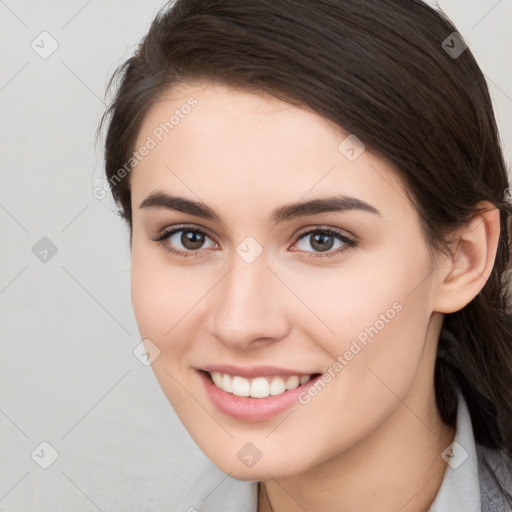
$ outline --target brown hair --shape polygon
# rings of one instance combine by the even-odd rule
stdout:
[[[264,90],[289,103],[307,107],[359,137],[365,145],[394,164],[419,215],[428,248],[447,252],[449,235],[476,214],[478,201],[488,200],[500,210],[501,233],[494,268],[482,291],[462,310],[446,315],[439,343],[434,379],[437,405],[442,419],[448,424],[455,424],[457,404],[455,387],[459,387],[467,401],[477,442],[491,449],[501,448],[512,459],[512,326],[510,286],[512,207],[508,200],[509,184],[492,105],[484,77],[469,48],[456,56],[445,49],[442,42],[449,41],[449,48],[463,43],[454,37],[455,27],[441,11],[436,11],[419,0],[278,0],[178,0],[163,7],[134,55],[119,67],[109,83],[109,90],[116,84],[117,90],[100,126],[108,122],[105,152],[106,175],[121,214],[131,228],[130,177],[114,183],[116,172],[129,161],[143,117],[163,93],[182,82],[217,82],[246,90]]]

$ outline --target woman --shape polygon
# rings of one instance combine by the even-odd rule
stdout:
[[[446,17],[418,0],[280,0],[179,0],[161,10],[137,51],[114,75],[120,85],[103,120],[108,122],[105,151],[107,180],[130,230],[132,253],[132,302],[147,354],[164,393],[195,442],[212,462],[182,498],[179,510],[275,511],[480,511],[511,510],[512,402],[512,326],[509,291],[511,209],[508,180],[487,85],[469,49]]]

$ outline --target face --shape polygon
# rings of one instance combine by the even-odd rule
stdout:
[[[435,277],[417,215],[391,165],[361,146],[345,131],[311,111],[295,107],[264,93],[248,93],[218,85],[188,84],[174,89],[147,113],[135,144],[142,156],[130,175],[133,216],[132,259],[132,300],[141,335],[153,360],[152,367],[167,398],[198,446],[221,469],[237,479],[262,480],[270,474],[277,478],[312,469],[371,437],[397,411],[398,397],[431,393],[432,347],[427,332],[431,318]]]

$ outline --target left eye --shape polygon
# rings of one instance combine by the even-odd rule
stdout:
[[[329,251],[332,253],[340,252],[351,246],[355,245],[354,241],[344,235],[340,232],[326,228],[320,229],[316,228],[300,235],[300,237],[296,245],[303,244],[303,246],[298,248],[307,252],[312,252],[307,249],[308,244],[313,250],[313,252],[322,253]],[[336,244],[337,241],[339,243],[338,247],[331,251]]]

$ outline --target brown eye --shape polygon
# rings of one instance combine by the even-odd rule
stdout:
[[[153,241],[163,245],[166,250],[177,255],[185,257],[194,255],[195,256],[201,255],[207,248],[217,248],[218,244],[211,239],[206,233],[199,229],[185,226],[181,226],[165,232]],[[209,241],[210,245],[205,245]]]
[[[311,253],[311,257],[319,256],[320,257],[327,257],[336,255],[356,245],[355,241],[338,231],[331,228],[316,228],[301,234],[295,245],[299,245],[299,250]]]
[[[318,251],[323,252],[331,249],[334,244],[334,239],[331,235],[322,233],[318,233],[311,236],[310,241],[311,247]]]
[[[205,235],[201,233],[193,231],[187,231],[183,230],[180,239],[180,243],[188,250],[199,250],[204,243],[205,239]]]

